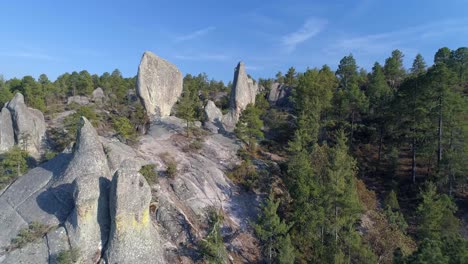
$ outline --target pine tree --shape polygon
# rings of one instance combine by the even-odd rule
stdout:
[[[272,192],[262,207],[260,216],[256,224],[253,225],[256,234],[262,243],[264,250],[264,254],[268,263],[272,263],[281,256],[283,259],[291,256],[291,241],[285,241],[285,237],[290,227],[277,215],[278,206],[280,201],[275,201]]]
[[[295,251],[291,241],[290,235],[288,233],[284,238],[280,239],[278,249],[278,263],[281,264],[293,264],[295,259]]]
[[[457,209],[457,207],[446,194],[441,195],[437,193],[436,187],[432,182],[428,182],[425,189],[421,191],[422,201],[417,208],[417,214],[419,222],[418,234],[422,238],[426,238],[434,240],[440,240],[442,236],[448,236],[458,233],[459,224],[458,219],[453,215]]]
[[[406,72],[403,65],[403,58],[404,56],[402,52],[397,49],[397,50],[392,51],[391,57],[387,58],[385,62],[384,69],[385,75],[387,79],[387,81],[391,88],[395,90],[399,87],[405,76]]]
[[[262,131],[263,122],[260,118],[261,112],[262,111],[255,106],[250,103],[242,113],[240,118],[237,124],[236,123],[235,133],[238,138],[244,141],[252,152],[255,152],[257,144],[257,140],[263,139],[264,135]]]
[[[415,58],[413,62],[412,66],[410,70],[411,74],[415,75],[419,75],[425,73],[427,67],[425,62],[424,59],[421,54],[418,53]]]
[[[385,76],[382,67],[376,62],[373,67],[372,72],[369,79],[369,85],[367,91],[367,95],[369,99],[369,113],[373,122],[375,125],[375,130],[378,131],[378,142],[379,146],[378,151],[378,159],[380,163],[382,153],[383,141],[388,122],[390,109],[390,103],[392,99],[393,95],[392,90],[385,80]]]

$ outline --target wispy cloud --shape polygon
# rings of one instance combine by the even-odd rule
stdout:
[[[282,37],[282,44],[288,52],[294,51],[297,45],[304,42],[322,32],[326,25],[327,25],[327,21],[323,19],[317,18],[308,18],[302,26],[302,27],[297,30]]]
[[[337,40],[331,47],[326,49],[327,52],[335,53],[344,51],[349,52],[365,54],[378,54],[384,52],[389,52],[404,45],[414,45],[421,41],[431,38],[440,38],[448,34],[459,33],[468,33],[468,19],[462,19],[460,20],[449,20],[437,21],[387,32],[342,38]]]
[[[28,59],[41,60],[55,61],[58,59],[54,57],[43,53],[29,52],[19,51],[15,51],[13,52],[0,52],[0,57],[9,57],[24,58]]]
[[[211,27],[208,27],[198,30],[192,32],[176,38],[177,43],[178,42],[182,42],[198,38],[209,33],[210,32],[215,30],[216,28],[213,26],[209,26]]]
[[[224,61],[230,59],[230,56],[223,54],[198,54],[194,55],[176,55],[174,56],[175,58],[180,60],[197,61]]]

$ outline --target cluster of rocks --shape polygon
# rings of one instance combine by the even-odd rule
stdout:
[[[242,254],[242,245],[249,240],[249,252],[259,251],[248,228],[248,221],[257,215],[256,206],[258,198],[255,194],[243,192],[226,177],[225,171],[239,161],[236,154],[239,146],[234,140],[217,133],[208,135],[204,138],[202,148],[196,152],[187,152],[186,147],[191,141],[181,134],[186,123],[169,115],[182,90],[182,80],[180,72],[175,66],[146,51],[139,69],[137,94],[154,121],[147,134],[141,137],[137,148],[133,148],[115,140],[99,136],[89,121],[81,117],[76,141],[72,151],[62,153],[19,178],[0,192],[0,263],[56,263],[56,257],[61,252],[72,249],[79,250],[79,263],[193,263],[197,255],[187,247],[206,235],[206,219],[208,208],[222,208],[225,214],[223,229],[234,246],[229,250],[234,254]],[[236,70],[230,111],[225,117],[213,102],[208,102],[206,109],[209,123],[224,127],[227,119],[236,122],[248,103],[254,103],[258,87],[246,76],[244,64],[240,62]],[[34,221],[53,227],[43,238],[13,251],[5,250],[22,229]],[[18,95],[1,112],[0,131],[9,120],[15,135],[15,112],[28,110],[28,118],[33,119],[39,114],[32,109],[19,107],[25,101]],[[144,164],[153,164],[158,172],[162,172],[158,178],[159,182],[150,186],[139,170]],[[177,163],[177,176],[171,180],[164,175],[167,164],[163,157],[168,155]],[[249,257],[242,255],[247,262],[257,262],[258,252]],[[3,129],[0,134],[3,143]]]
[[[44,239],[12,252],[0,252],[0,263],[35,263],[48,263],[62,251],[72,248],[79,250],[81,263],[96,263],[102,259],[110,263],[131,263],[133,259],[139,263],[163,263],[152,256],[161,250],[157,232],[149,220],[149,208],[151,193],[145,178],[138,172],[139,168],[135,152],[121,143],[100,138],[89,121],[82,117],[76,142],[72,153],[64,153],[22,176],[0,194],[0,229],[2,233],[0,240],[0,248],[6,248],[22,228],[26,228],[34,220],[48,226],[58,226],[46,235]],[[125,164],[124,159],[129,159],[132,161]]]
[[[29,152],[30,155],[36,158],[39,158],[45,143],[46,124],[42,112],[36,109],[30,108],[26,106],[23,95],[21,93],[17,93],[11,101],[7,102],[0,112],[0,153],[4,153],[10,149],[16,144],[20,145],[24,149]]]
[[[75,96],[71,96],[67,98],[67,104],[69,105],[73,103],[83,106],[92,103],[98,104],[102,104],[106,101],[106,97],[102,88],[98,86],[92,93],[91,97],[83,96],[79,95]]]
[[[176,66],[148,51],[143,54],[139,67],[137,79],[137,94],[141,101],[147,113],[152,121],[158,120],[171,114],[171,110],[181,95],[183,87],[183,81],[182,74]],[[242,112],[246,108],[248,104],[254,104],[256,96],[259,91],[259,87],[257,83],[246,74],[244,62],[239,62],[235,70],[231,93],[230,108],[228,113],[223,115],[213,102],[209,100],[205,108],[205,112],[207,117],[207,121],[204,126],[213,132],[217,132],[220,130],[232,132]]]

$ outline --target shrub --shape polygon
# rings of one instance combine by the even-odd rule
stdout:
[[[133,126],[129,119],[125,117],[120,116],[120,117],[113,118],[113,127],[120,136],[127,140],[133,140],[136,138],[136,134]]]
[[[159,181],[158,176],[155,170],[155,165],[153,164],[147,164],[149,165],[142,166],[142,167],[139,172],[143,175],[149,184],[149,185],[153,185],[158,183]]]
[[[203,147],[203,141],[199,139],[197,139],[187,144],[189,145],[184,146],[183,151],[186,152],[196,152],[200,151]]]
[[[43,237],[47,232],[51,230],[51,227],[38,222],[31,222],[27,228],[24,228],[20,230],[16,238],[13,238],[10,245],[7,250],[8,251],[24,247],[27,244],[35,241],[38,239]]]
[[[166,162],[167,170],[166,168],[166,172],[168,176],[168,177],[173,178],[174,178],[177,173],[177,163],[175,161],[171,161],[167,163]]]
[[[164,162],[167,168],[166,169],[166,175],[171,178],[174,178],[176,175],[178,171],[177,166],[177,164],[175,160],[168,152],[163,152],[165,153],[160,154],[160,157]]]
[[[61,252],[57,254],[56,260],[58,264],[70,264],[75,263],[78,261],[80,254],[80,252],[78,248],[72,248],[72,249],[61,251]]]
[[[254,188],[257,184],[259,179],[259,175],[256,170],[255,166],[248,160],[243,162],[239,165],[229,172],[227,176],[235,183],[241,185],[248,190]]]

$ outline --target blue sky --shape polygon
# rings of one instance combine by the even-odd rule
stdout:
[[[303,71],[308,67],[319,67],[326,63],[334,69],[343,56],[353,53],[359,66],[370,69],[375,61],[383,62],[393,49],[399,48],[405,55],[405,64],[409,67],[416,53],[421,53],[428,63],[432,63],[434,53],[441,47],[446,46],[452,49],[468,45],[468,0],[387,1],[379,0],[306,1],[258,1],[252,0],[208,1],[151,1],[147,0],[115,1],[29,1],[3,1],[0,5],[0,72],[6,79],[28,75],[37,77],[43,72],[53,79],[65,72],[85,70],[98,74],[118,68],[126,76],[134,76],[143,51],[149,50],[177,65],[184,74],[206,72],[209,77],[226,81],[232,79],[234,68],[239,60],[245,61],[248,73],[255,77],[273,77],[278,70],[285,72],[292,65],[299,71]]]

